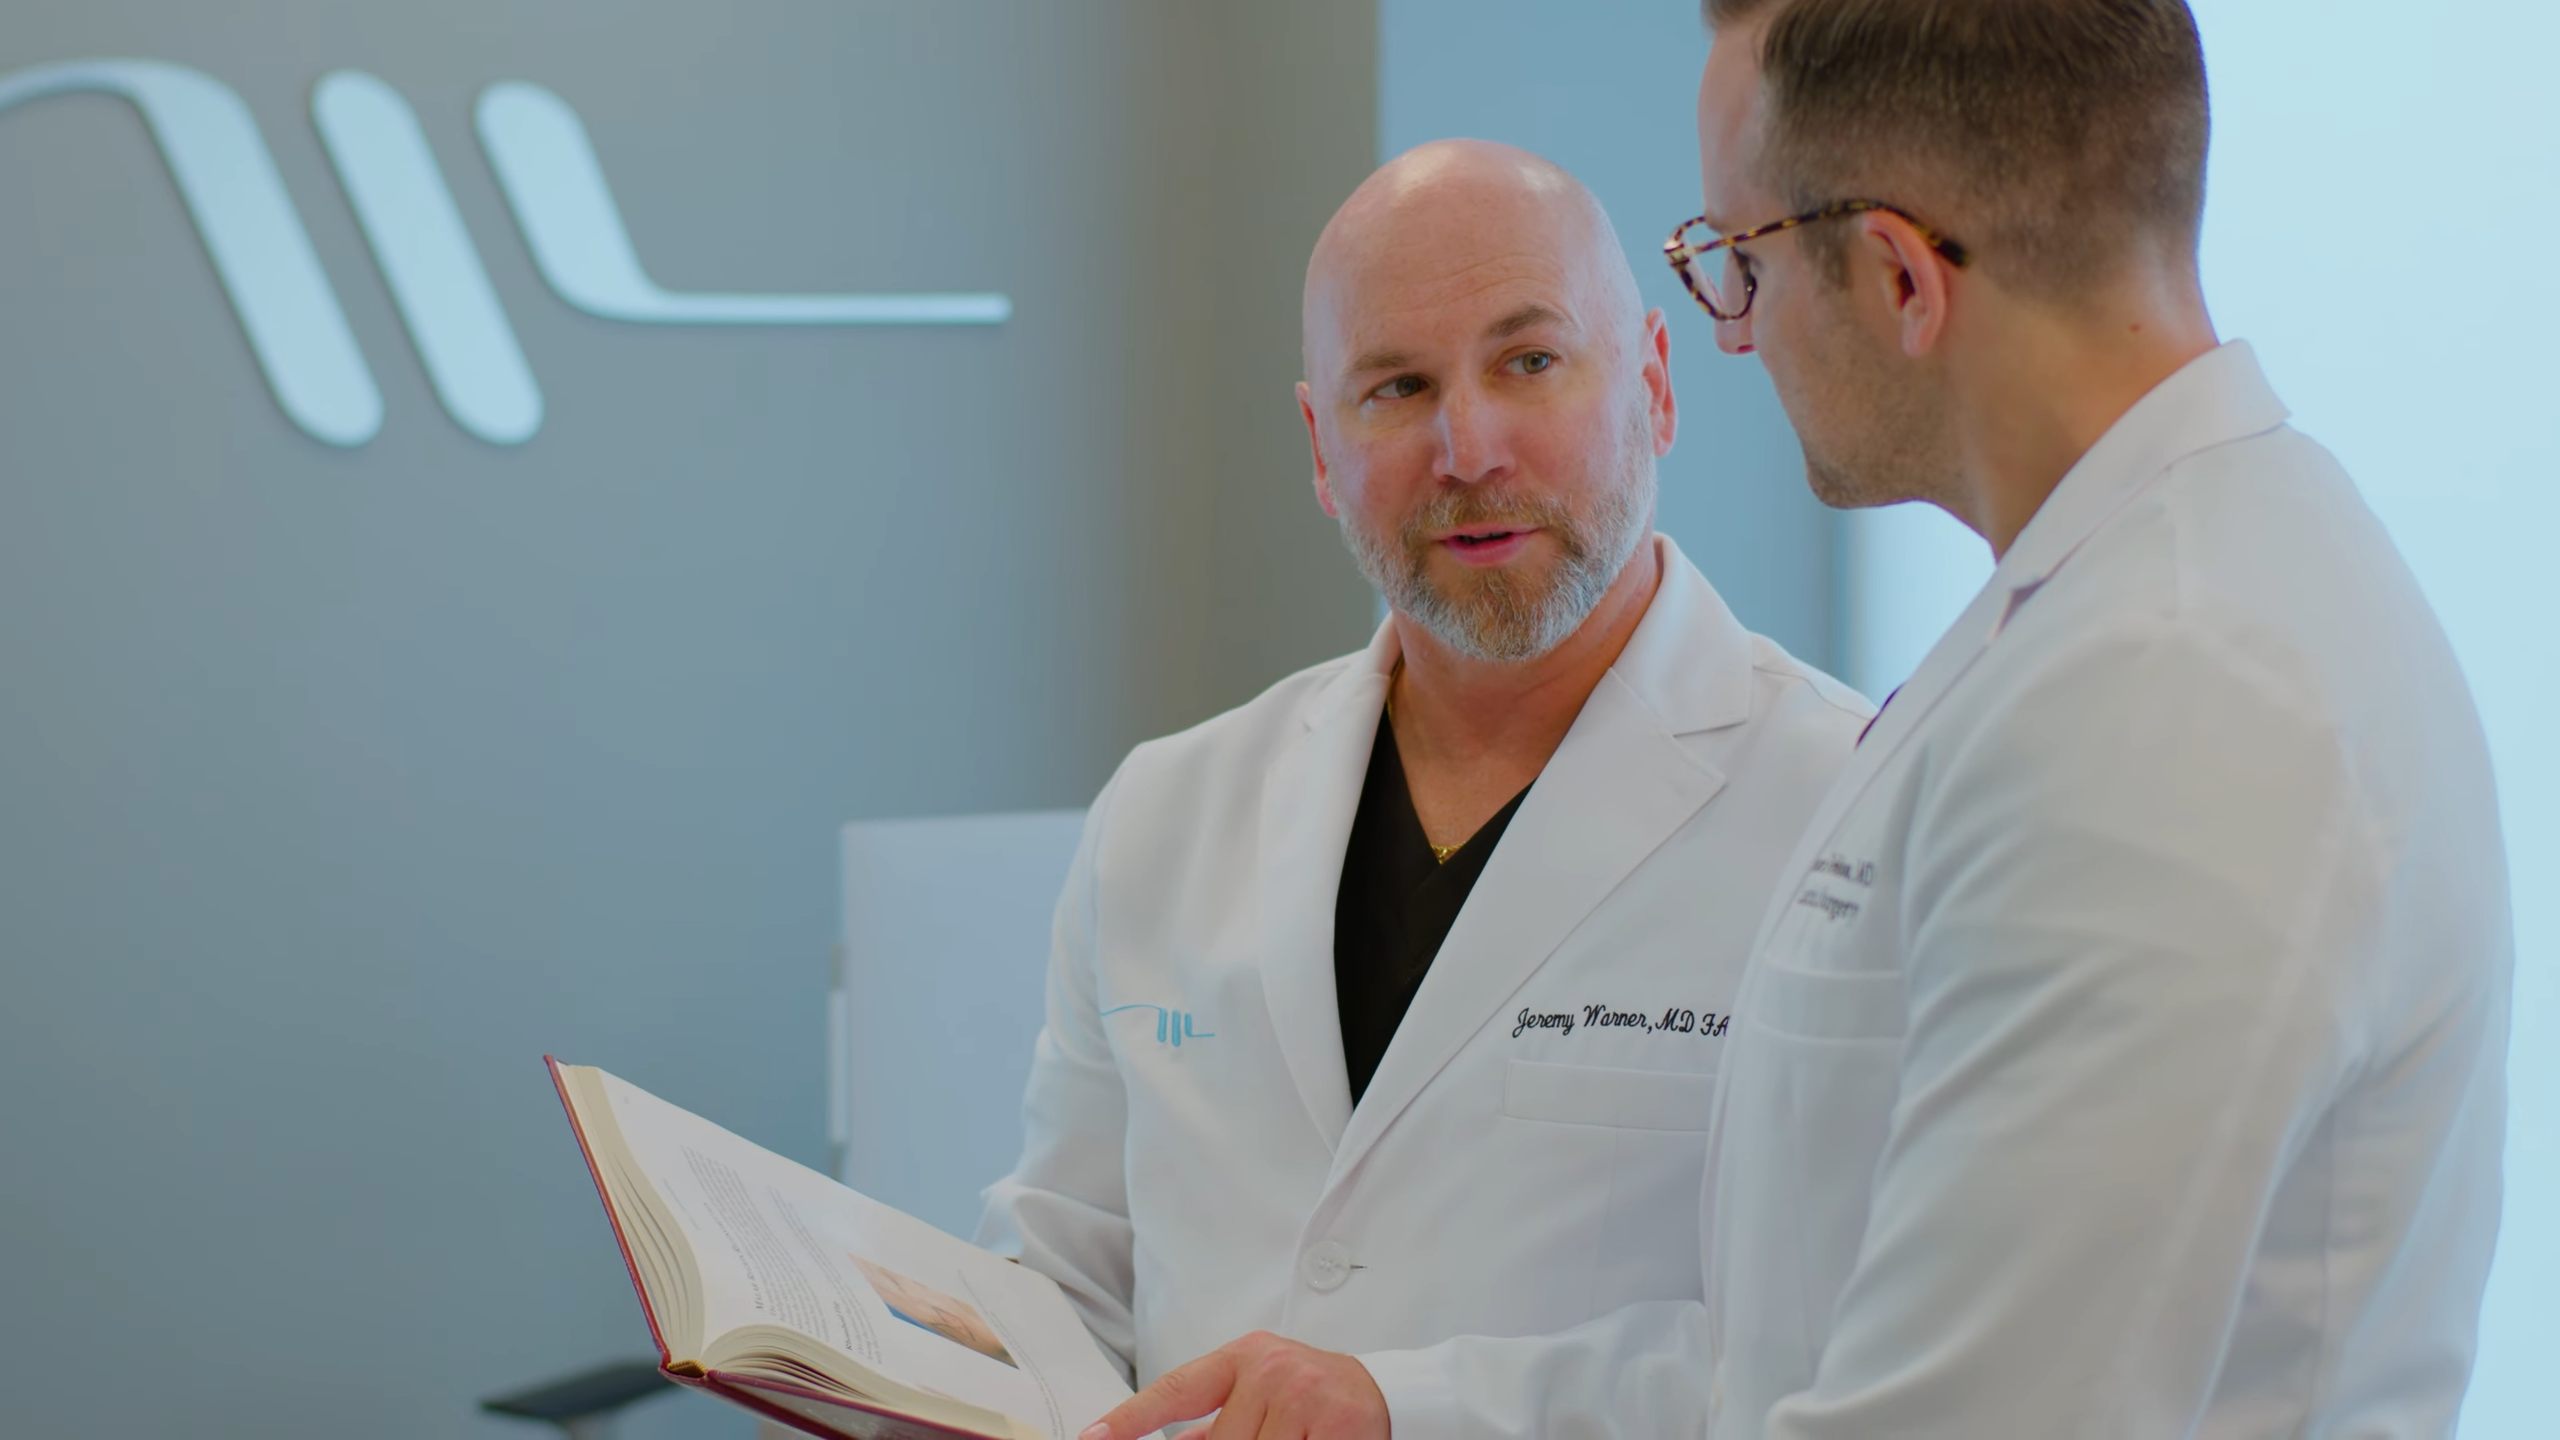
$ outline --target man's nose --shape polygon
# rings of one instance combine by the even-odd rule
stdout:
[[[1756,348],[1752,334],[1753,314],[1749,309],[1738,320],[1714,320],[1714,336],[1719,349],[1729,355],[1739,356],[1753,353]]]
[[[1507,470],[1510,460],[1505,433],[1505,422],[1499,406],[1470,387],[1459,386],[1447,391],[1438,414],[1440,450],[1437,467],[1443,478],[1470,484],[1492,479]]]

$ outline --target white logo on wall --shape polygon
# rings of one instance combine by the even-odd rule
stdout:
[[[334,446],[363,446],[381,429],[383,400],[251,112],[233,89],[201,71],[155,61],[112,59],[53,64],[0,77],[0,112],[26,100],[77,92],[110,93],[133,103],[151,129],[282,410],[303,431]],[[438,397],[458,426],[493,445],[522,444],[543,424],[542,395],[416,117],[402,95],[372,74],[340,70],[321,79],[313,99],[314,120]],[[798,325],[995,324],[1010,316],[1009,298],[991,293],[785,295],[669,292],[644,273],[587,132],[565,100],[538,85],[506,81],[483,90],[474,109],[478,136],[543,278],[566,303],[593,316],[636,323]]]

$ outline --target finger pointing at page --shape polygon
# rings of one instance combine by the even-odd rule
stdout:
[[[1359,1360],[1257,1331],[1166,1374],[1085,1430],[1077,1440],[1137,1440],[1165,1427],[1218,1412],[1208,1440],[1389,1440],[1391,1425],[1385,1399]]]
[[[1078,1440],[1137,1440],[1178,1422],[1200,1418],[1222,1407],[1233,1387],[1237,1368],[1228,1346],[1174,1369],[1106,1414],[1078,1435]]]

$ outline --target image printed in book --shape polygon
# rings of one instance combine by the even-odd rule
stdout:
[[[847,1257],[861,1270],[893,1317],[1010,1367],[1020,1368],[984,1316],[973,1305],[849,1251]]]

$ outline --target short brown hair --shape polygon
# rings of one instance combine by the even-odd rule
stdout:
[[[1705,0],[1706,19],[1717,28],[1774,11],[1760,57],[1768,127],[1759,161],[1771,183],[1802,209],[1846,198],[1879,199],[1903,206],[1965,244],[1989,275],[2014,289],[2061,300],[2111,277],[2142,242],[2168,243],[2192,258],[2202,214],[2209,111],[2201,43],[2185,0]],[[1836,274],[1846,241],[1836,226],[1805,232]]]

